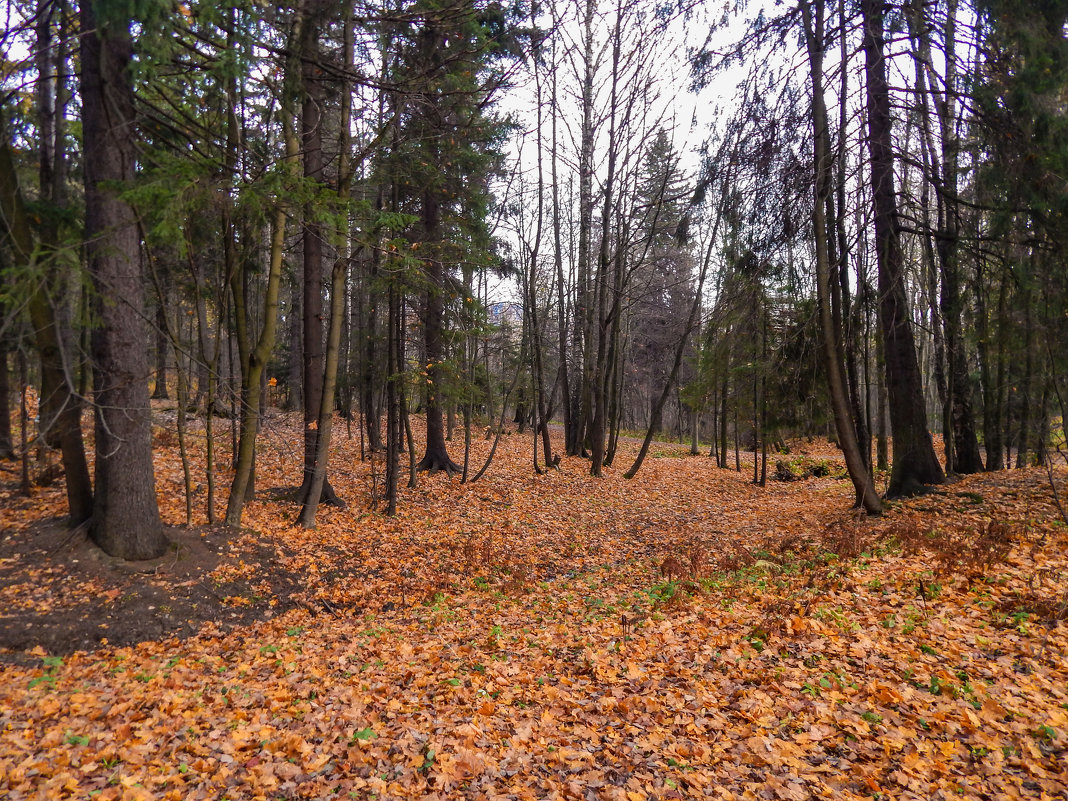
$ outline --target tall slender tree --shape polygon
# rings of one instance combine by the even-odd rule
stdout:
[[[869,157],[874,213],[875,244],[878,268],[879,314],[886,368],[893,450],[892,472],[886,495],[893,497],[918,493],[926,485],[943,483],[944,475],[935,453],[927,422],[922,383],[910,317],[904,278],[904,262],[895,186],[890,94],[887,76],[884,25],[885,6],[878,0],[861,0],[865,64]]]

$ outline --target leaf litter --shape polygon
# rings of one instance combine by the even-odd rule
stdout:
[[[747,473],[715,469],[711,461],[662,442],[633,481],[621,478],[635,447],[626,441],[603,479],[589,478],[585,461],[570,458],[544,476],[532,475],[529,436],[505,436],[489,474],[476,484],[423,475],[392,520],[366,509],[376,467],[358,460],[358,444],[338,425],[330,478],[349,508],[321,508],[316,530],[295,527],[296,505],[281,499],[299,480],[297,421],[277,417],[264,438],[257,475],[262,490],[235,535],[204,525],[204,493],[197,495],[200,528],[174,534],[187,545],[142,572],[73,569],[69,547],[43,555],[26,547],[62,510],[62,487],[48,487],[24,502],[6,485],[0,593],[6,611],[75,620],[111,603],[109,629],[83,628],[74,648],[53,635],[47,648],[24,641],[0,651],[0,792],[10,798],[186,799],[373,798],[570,799],[1065,798],[1068,721],[1066,530],[1057,521],[1046,474],[1028,469],[968,477],[919,498],[894,503],[880,521],[850,514],[851,486],[831,474],[753,486]],[[185,517],[176,453],[157,449],[161,513],[176,528]],[[801,443],[803,454],[835,462],[834,449]],[[155,629],[122,628],[129,619],[156,619]],[[204,614],[180,599],[211,598]],[[476,442],[475,463],[488,446]]]

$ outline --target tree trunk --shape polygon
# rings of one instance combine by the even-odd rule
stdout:
[[[0,341],[0,459],[11,459],[15,455],[12,436],[10,411],[11,407],[11,400],[8,349],[6,343]]]
[[[887,497],[917,494],[926,485],[943,483],[944,475],[935,453],[927,422],[920,374],[910,320],[904,282],[904,264],[894,183],[890,100],[885,59],[882,5],[876,0],[862,0],[863,31],[870,158],[880,301],[879,314],[884,343],[891,429],[894,442],[893,464]]]
[[[984,420],[984,444],[986,452],[986,469],[990,471],[1001,470],[1005,468],[1002,421],[1003,405],[1004,359],[1005,342],[998,327],[999,336],[993,337],[990,333],[990,311],[986,308],[984,287],[980,286],[977,293],[978,320],[977,335],[979,341],[982,372],[981,378],[983,390]],[[998,305],[999,322],[1003,307],[1007,280],[1004,276],[1000,282]]]
[[[304,400],[303,385],[302,304],[301,298],[302,292],[300,274],[294,271],[293,283],[289,293],[290,300],[288,312],[289,324],[287,332],[288,350],[288,366],[286,382],[286,410],[291,411],[303,409]]]
[[[225,520],[227,527],[240,527],[244,504],[250,499],[255,458],[255,446],[259,423],[261,376],[266,368],[273,347],[277,329],[279,298],[285,238],[286,211],[283,205],[276,213],[271,241],[269,274],[264,304],[263,326],[255,348],[250,353],[244,383],[245,389],[241,415],[239,444],[235,460],[234,478],[231,485]]]
[[[554,247],[554,266],[558,311],[558,355],[561,395],[561,408],[564,430],[565,453],[572,454],[578,439],[576,432],[576,421],[572,414],[572,393],[569,379],[567,310],[564,278],[561,210],[558,185],[558,138],[557,121],[558,115],[557,70],[551,70],[551,100],[550,104],[551,124],[550,177],[552,196],[552,218]],[[554,56],[558,37],[551,37]]]
[[[348,213],[344,212],[337,239],[341,244],[332,269],[330,316],[318,421],[318,436],[309,490],[305,497],[298,522],[305,528],[313,528],[320,498],[326,485],[338,368],[341,348],[349,258],[349,230]],[[339,204],[343,207],[349,196],[351,158],[349,129],[352,113],[352,100],[350,83],[347,78],[342,78],[341,97],[338,175],[337,192]],[[348,74],[353,70],[353,26],[351,5],[344,12],[343,65]]]
[[[156,312],[155,335],[155,366],[154,387],[151,397],[158,400],[164,400],[169,399],[167,370],[169,339],[167,335],[166,309],[168,300],[166,290],[167,284],[164,280],[164,293],[158,298]]]
[[[62,276],[45,275],[37,282],[28,304],[30,317],[41,362],[41,399],[39,411],[39,428],[48,446],[60,448],[65,472],[70,526],[75,526],[89,519],[92,513],[93,496],[81,429],[82,402],[71,389],[74,378],[70,372],[60,333],[61,314],[53,305],[49,289],[61,284]],[[32,233],[19,190],[8,143],[0,143],[0,213],[13,257],[24,265],[30,265],[36,260]]]
[[[645,459],[652,440],[661,423],[663,410],[671,389],[678,379],[678,374],[682,364],[687,342],[698,323],[703,289],[711,263],[720,223],[723,217],[722,213],[717,213],[707,249],[702,260],[696,291],[692,300],[685,329],[677,346],[671,370],[666,382],[651,411],[649,425],[638,454],[634,462],[624,475],[627,480],[634,477]],[[697,430],[699,419],[695,411],[694,439],[691,448],[691,453],[697,454]],[[725,426],[722,432],[725,440]]]
[[[822,0],[816,0],[815,16],[809,2],[802,3],[813,93],[812,115],[814,134],[813,168],[814,172],[813,231],[815,240],[817,293],[821,333],[831,401],[837,435],[855,491],[856,505],[861,506],[870,514],[880,514],[882,509],[868,466],[860,451],[843,371],[839,341],[840,330],[835,327],[831,304],[831,271],[825,201],[830,191],[830,161],[828,120],[825,104],[823,82],[824,15]]]
[[[0,212],[14,258],[27,267],[39,259],[43,273],[35,284],[27,305],[41,364],[41,389],[39,415],[39,429],[47,444],[61,450],[66,482],[70,525],[75,526],[89,519],[92,513],[93,496],[81,427],[83,403],[74,390],[75,375],[71,363],[71,348],[64,346],[64,337],[70,334],[65,308],[67,275],[57,273],[46,254],[43,260],[34,250],[33,235],[25,211],[8,144],[0,142]],[[64,81],[57,78],[66,61],[63,41],[52,47],[52,12],[58,13],[64,28],[64,7],[46,8],[42,2],[37,23],[39,161],[40,197],[58,207],[65,205],[66,154],[63,145],[63,126],[67,97]],[[41,224],[40,250],[44,255],[58,247],[59,235],[55,215],[45,214]]]
[[[445,354],[444,315],[445,269],[440,259],[432,257],[424,262],[428,288],[424,297],[424,344],[427,363],[426,406],[426,445],[424,455],[417,465],[417,470],[434,473],[442,469],[450,476],[461,472],[461,467],[455,464],[449,456],[445,440],[444,411],[441,393],[444,385],[445,375],[442,364]],[[426,242],[437,242],[440,237],[440,209],[438,201],[430,191],[425,191],[423,205],[423,223]]]
[[[305,205],[302,236],[303,270],[302,321],[303,371],[304,468],[298,499],[302,505],[307,503],[312,483],[319,440],[321,435],[318,424],[323,395],[325,368],[323,294],[324,233],[322,223],[318,221],[317,201],[312,200]],[[318,0],[309,0],[304,11],[303,25],[300,32],[301,76],[303,99],[301,118],[301,142],[303,147],[304,177],[315,186],[324,183],[324,167],[322,146],[323,110],[325,99],[321,77],[319,39],[322,23],[322,7]],[[324,480],[319,501],[340,504],[328,478]]]
[[[401,300],[397,289],[391,278],[387,293],[388,308],[387,313],[386,336],[387,361],[386,370],[386,406],[385,483],[386,514],[390,516],[396,514],[399,465],[399,452],[402,435],[400,410],[401,378],[399,349],[400,341],[400,310]]]
[[[937,193],[940,229],[935,237],[941,281],[939,304],[935,323],[936,347],[943,345],[945,369],[940,388],[944,388],[944,435],[947,472],[962,474],[979,472],[983,469],[972,407],[972,385],[968,370],[962,327],[964,311],[961,282],[960,235],[960,200],[958,196],[959,148],[956,114],[957,73],[955,52],[957,0],[949,0],[945,10],[945,78],[943,91],[932,93],[937,110],[941,147],[941,159],[939,165],[929,133],[927,105],[928,87],[923,67],[933,68],[930,32],[922,4],[914,0],[913,12],[910,18],[919,47],[917,78],[925,138],[924,151],[929,154]],[[936,353],[936,368],[941,371],[943,362]],[[932,304],[936,293],[931,290]]]
[[[378,294],[375,287],[379,272],[380,251],[375,247],[369,260],[369,267],[367,301],[368,306],[366,321],[362,333],[364,337],[363,348],[363,362],[360,375],[361,391],[361,404],[364,414],[368,446],[371,451],[381,451],[383,446],[378,415],[378,408],[375,402],[375,389],[376,341],[378,321]]]
[[[98,25],[91,2],[81,5],[81,85],[86,212],[85,217],[86,252],[95,294],[94,307],[96,323],[92,336],[96,437],[96,493],[90,532],[95,542],[108,554],[126,559],[148,559],[164,554],[167,546],[158,511],[151,446],[151,424],[147,383],[149,376],[144,319],[143,279],[139,254],[139,237],[134,212],[119,196],[117,186],[128,184],[134,177],[135,166],[133,93],[127,76],[132,53],[128,20]]]

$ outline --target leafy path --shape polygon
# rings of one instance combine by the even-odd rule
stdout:
[[[608,798],[1064,798],[1068,733],[1066,531],[1054,521],[1046,478],[1035,470],[973,477],[893,508],[881,522],[858,521],[848,513],[849,483],[829,477],[758,487],[674,446],[660,444],[635,481],[622,480],[628,451],[602,481],[585,476],[585,462],[565,459],[560,472],[531,476],[528,437],[506,437],[488,477],[472,486],[432,476],[404,496],[401,513],[392,521],[365,511],[371,475],[341,431],[331,477],[350,510],[323,509],[315,532],[292,528],[293,505],[264,499],[251,505],[244,535],[226,540],[205,529],[219,556],[196,585],[218,593],[223,613],[190,636],[56,655],[45,651],[9,652],[0,673],[0,793],[11,798]],[[105,575],[78,578],[61,565],[41,570],[11,555],[1,596],[6,606],[23,600],[60,611],[120,587]],[[296,432],[277,419],[264,448],[260,495],[297,484]],[[35,521],[58,514],[61,490],[49,487],[28,503],[2,498],[14,515],[5,537],[15,543],[36,535]],[[172,453],[158,461],[165,517],[180,522],[180,470]],[[126,579],[171,593],[181,582],[156,572]]]

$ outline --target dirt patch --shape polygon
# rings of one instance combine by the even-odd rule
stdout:
[[[219,526],[191,529],[171,528],[165,531],[171,544],[166,554],[157,559],[131,563],[108,556],[90,541],[83,531],[70,532],[62,519],[52,518],[17,532],[0,533],[0,662],[25,662],[23,653],[38,646],[55,655],[72,652],[191,635],[209,621],[227,629],[276,614],[294,604],[292,598],[297,582],[285,571],[276,568],[281,555],[276,543]]]

